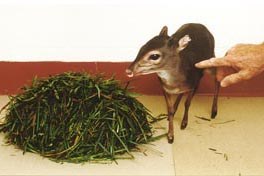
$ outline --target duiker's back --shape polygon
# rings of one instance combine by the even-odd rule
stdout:
[[[186,76],[186,80],[190,87],[196,87],[203,74],[203,70],[199,69],[197,69],[194,65],[199,62],[213,57],[215,56],[214,51],[214,38],[212,34],[210,32],[204,25],[195,23],[187,23],[189,24],[185,24],[178,29],[171,37],[172,39],[170,45],[176,45],[176,48],[180,39],[187,35],[189,36],[191,40],[188,44],[186,48],[179,53],[180,59],[180,64],[179,68],[181,69],[183,74]]]

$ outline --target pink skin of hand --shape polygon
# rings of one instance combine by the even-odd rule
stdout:
[[[262,44],[239,44],[231,48],[224,57],[220,58],[213,58],[194,64],[198,68],[206,68],[217,67],[217,80],[221,82],[221,87],[226,87],[239,82],[250,79],[258,75],[264,71],[264,43]]]

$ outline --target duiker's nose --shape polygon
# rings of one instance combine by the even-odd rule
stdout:
[[[133,71],[129,70],[131,69],[126,69],[126,73],[128,77],[133,77],[134,76]]]

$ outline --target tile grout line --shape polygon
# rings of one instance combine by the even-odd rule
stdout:
[[[176,157],[174,155],[173,144],[169,144],[171,145],[171,150],[173,163],[174,175],[176,176],[176,166],[174,157]]]

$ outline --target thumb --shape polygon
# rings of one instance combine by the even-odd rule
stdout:
[[[226,87],[236,83],[240,82],[244,80],[250,79],[251,76],[250,75],[248,71],[244,70],[237,73],[233,74],[232,74],[228,76],[227,76],[221,81],[221,85],[222,87]]]

